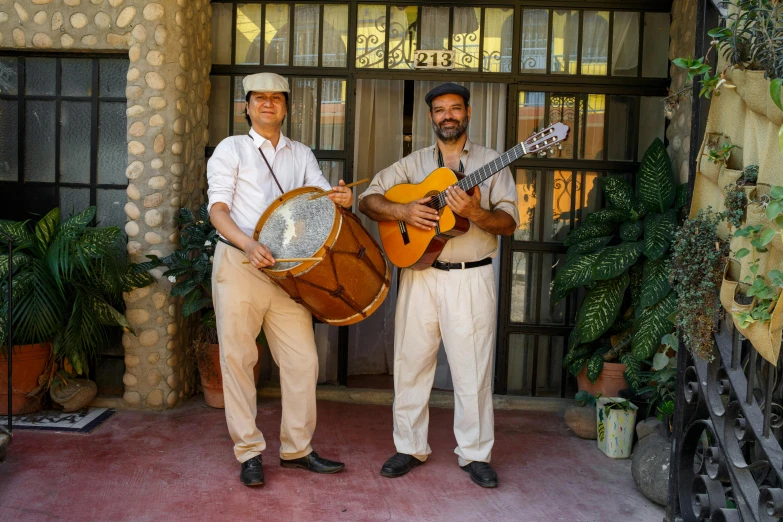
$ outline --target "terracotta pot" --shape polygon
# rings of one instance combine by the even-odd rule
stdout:
[[[211,407],[216,408],[224,408],[224,399],[220,361],[219,344],[209,344],[205,356],[199,357],[198,362],[199,371],[206,404]],[[263,347],[261,344],[256,343],[258,351],[258,359],[253,369],[254,377],[254,382],[257,384],[260,372],[260,364]]]
[[[625,364],[605,362],[603,369],[594,383],[591,383],[587,376],[587,365],[584,366],[577,376],[577,380],[579,391],[583,390],[595,396],[599,394],[606,397],[615,397],[619,396],[619,391],[628,387],[624,374],[626,368]]]
[[[43,373],[51,356],[52,346],[50,342],[30,345],[17,345],[13,346],[12,369],[12,415],[31,413],[41,409],[41,397],[30,397],[25,396],[37,387],[39,378]],[[8,415],[8,383],[7,379],[8,363],[6,356],[0,356],[0,415]]]

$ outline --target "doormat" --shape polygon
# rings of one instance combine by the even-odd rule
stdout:
[[[115,413],[115,409],[105,408],[87,408],[74,412],[68,413],[54,410],[13,416],[12,425],[13,430],[51,431],[75,433],[90,433]],[[0,425],[7,426],[7,416],[0,416]]]

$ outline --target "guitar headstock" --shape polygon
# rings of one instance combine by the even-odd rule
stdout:
[[[533,134],[523,142],[527,153],[538,153],[542,151],[550,150],[556,145],[560,150],[562,147],[561,143],[566,140],[570,131],[570,127],[560,122],[558,122],[542,130]]]

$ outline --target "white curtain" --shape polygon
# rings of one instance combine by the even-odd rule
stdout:
[[[403,104],[404,82],[400,80],[358,80],[356,86],[354,179],[373,178],[375,174],[402,158],[403,128]],[[369,374],[393,374],[394,315],[396,306],[397,285],[396,268],[390,265],[392,276],[391,286],[384,304],[370,317],[350,327],[349,336],[348,375]],[[362,214],[357,213],[363,224],[379,243],[377,224]],[[361,192],[360,188],[355,191],[356,196]]]
[[[455,82],[471,90],[470,103],[472,114],[468,129],[468,135],[471,142],[486,146],[501,153],[506,150],[505,141],[507,88],[505,84],[480,83],[476,82]],[[414,99],[412,135],[412,150],[415,151],[434,144],[434,135],[428,113],[428,107],[424,99],[427,92],[443,82],[435,81],[416,81],[414,85]],[[449,366],[444,347],[441,343],[438,355],[434,387],[441,389],[453,389]],[[496,289],[499,285],[499,255],[493,261],[496,278]]]
[[[612,75],[623,76],[636,76],[638,67],[639,37],[639,12],[614,12],[612,62]]]
[[[469,89],[471,94],[470,103],[472,110],[472,115],[468,130],[469,139],[474,142],[496,150],[502,153],[505,149],[506,102],[507,92],[506,84],[479,83],[475,82],[454,82]],[[444,82],[436,81],[415,81],[414,86],[414,100],[412,134],[412,150],[415,151],[434,144],[434,136],[428,114],[428,107],[424,100],[426,93],[433,88]]]

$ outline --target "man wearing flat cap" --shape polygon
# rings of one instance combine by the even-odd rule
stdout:
[[[260,73],[244,77],[243,85],[246,96],[246,118],[251,128],[248,135],[227,137],[218,144],[207,165],[209,211],[211,221],[219,233],[220,241],[215,249],[212,278],[212,291],[217,323],[226,418],[236,457],[241,464],[240,480],[246,486],[257,486],[265,483],[260,455],[267,445],[256,424],[256,391],[253,368],[259,358],[255,340],[263,328],[272,355],[280,370],[282,402],[280,465],[287,468],[302,468],[319,473],[335,473],[343,470],[344,464],[319,457],[310,445],[316,424],[316,404],[315,391],[318,373],[318,362],[310,312],[294,301],[259,269],[273,265],[276,261],[269,249],[252,238],[256,223],[269,205],[283,193],[304,186],[315,186],[326,190],[333,189],[323,176],[315,157],[308,147],[283,135],[280,128],[288,111],[289,86],[285,78],[273,73]],[[342,181],[328,197],[337,204],[349,208],[352,203],[352,191]]]
[[[511,235],[518,225],[517,192],[510,171],[506,168],[475,187],[473,196],[454,185],[446,190],[445,199],[454,212],[470,221],[469,232],[449,240],[434,265],[423,270],[404,269],[401,276],[395,319],[393,437],[397,452],[382,465],[381,476],[398,477],[425,462],[431,451],[427,441],[429,416],[428,403],[435,373],[440,342],[444,342],[453,381],[455,398],[454,425],[458,463],[475,483],[483,487],[496,487],[499,479],[489,463],[494,440],[494,426],[492,396],[492,367],[496,318],[495,279],[491,262],[497,251],[497,235]],[[376,175],[370,186],[360,197],[359,209],[375,221],[403,221],[410,226],[430,230],[438,224],[438,211],[425,205],[429,198],[403,204],[390,202],[383,195],[392,187],[401,183],[420,183],[435,169],[446,166],[456,173],[471,173],[499,156],[497,152],[469,141],[466,133],[471,114],[470,93],[465,87],[447,82],[431,90],[425,97],[435,137],[435,144],[410,154]]]

